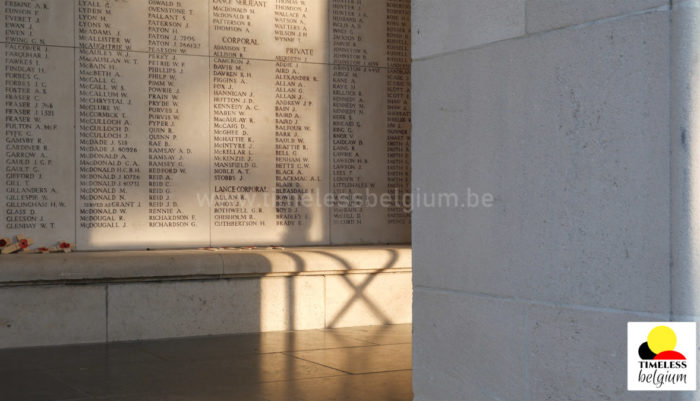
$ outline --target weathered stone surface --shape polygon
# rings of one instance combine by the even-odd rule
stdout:
[[[627,321],[665,321],[669,319],[668,314],[650,315],[608,311],[571,309],[552,306],[531,305],[528,309],[529,365],[531,400],[554,399],[558,400],[599,399],[659,401],[670,400],[669,394],[661,392],[627,392]]]
[[[412,58],[419,59],[440,54],[473,47],[510,38],[521,36],[525,33],[525,0],[440,0],[418,0],[412,2]]]
[[[319,275],[334,274],[390,272],[410,272],[412,264],[410,246],[364,246],[360,247],[305,247],[301,248],[212,251],[201,250],[151,251],[122,251],[40,255],[34,254],[3,257],[0,272],[0,284],[92,280],[112,281],[128,279],[137,281],[156,277],[173,279],[178,278],[230,276],[235,277],[264,276],[268,274],[288,275],[300,273]]]
[[[527,24],[527,32],[530,33],[580,24],[604,18],[614,17],[645,10],[670,4],[667,0],[587,0],[583,1],[577,0],[527,0],[526,8]]]
[[[671,318],[670,165],[671,145],[669,139],[670,82],[669,13],[663,9],[641,12],[648,2],[576,2],[560,2],[531,16],[545,29],[631,13],[635,14],[478,46],[464,37],[448,50],[443,37],[424,42],[426,52],[413,64],[414,187],[426,193],[456,193],[465,207],[422,207],[413,215],[414,266],[414,389],[417,400],[453,399],[494,400],[671,399],[669,395],[632,394],[626,391],[626,322],[639,320],[662,321]],[[426,1],[420,3],[436,7],[434,14],[453,12],[452,20],[489,19],[489,13],[460,14],[456,8]],[[693,286],[692,262],[677,274],[677,285],[690,291]],[[494,195],[493,207],[469,206],[473,198],[488,193]],[[694,48],[695,29],[688,29],[685,51]],[[682,147],[681,135],[674,129],[675,152]],[[693,80],[681,80],[677,85],[691,91]],[[682,58],[692,66],[697,58],[688,51]],[[683,261],[696,259],[691,245]],[[414,26],[414,46],[422,40]],[[414,10],[414,21],[420,20],[420,7]],[[694,299],[689,291],[678,302]]]
[[[465,207],[423,207],[414,212],[415,285],[548,301],[654,312],[669,311],[669,235],[669,178],[668,101],[669,85],[668,52],[669,18],[663,11],[572,30],[560,30],[414,63],[414,149],[420,149],[420,156],[414,159],[414,186],[426,193],[456,193]],[[470,193],[494,194],[493,207],[468,207]]]
[[[527,307],[519,303],[497,299],[456,293],[450,293],[416,288],[414,294],[414,335],[413,339],[414,367],[414,392],[417,400],[529,400],[529,371],[528,359],[531,351],[528,346]]]
[[[698,190],[697,166],[700,160],[697,144],[698,131],[695,122],[697,118],[696,111],[700,106],[697,93],[700,82],[698,58],[698,38],[700,34],[700,1],[681,1],[675,5],[672,16],[673,26],[672,73],[674,77],[672,92],[672,122],[671,129],[673,178],[672,185],[673,200],[672,241],[673,250],[672,279],[673,313],[679,315],[700,315],[700,297],[697,292],[700,287],[700,278],[697,273],[697,262],[699,253],[697,235],[700,218],[695,194]]]
[[[73,286],[71,287],[34,287],[0,288],[0,348],[104,342],[106,338],[105,286]]]
[[[323,277],[300,277],[296,278],[268,278],[260,280],[225,280],[198,282],[184,282],[153,284],[114,285],[109,287],[109,341],[135,340],[154,338],[180,337],[282,330],[323,328],[323,303],[317,301],[323,299]]]

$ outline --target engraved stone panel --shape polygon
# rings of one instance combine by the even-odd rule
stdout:
[[[42,245],[55,245],[59,241],[75,241],[74,213],[74,190],[73,81],[72,77],[73,59],[73,30],[74,0],[49,0],[17,1],[3,0],[0,4],[0,20],[3,24],[0,34],[0,41],[4,42],[0,64],[3,75],[1,87],[3,100],[0,140],[4,151],[0,166],[3,178],[0,188],[0,231],[3,237],[20,233]]]
[[[73,23],[74,15],[74,8],[77,2],[73,0],[34,0],[30,1],[2,0],[0,4],[0,19],[3,23],[3,29],[0,29],[0,42],[60,46],[71,47],[73,43],[74,27]]]
[[[1,233],[23,234],[39,244],[55,245],[59,241],[73,241],[75,236],[74,219],[74,188],[73,83],[72,77],[73,59],[73,49],[25,44],[5,43],[2,47],[3,56],[0,65],[3,72],[2,89],[3,98],[1,142],[3,155],[0,167],[2,174],[2,185],[0,189],[0,220],[2,224]]]
[[[76,40],[81,47],[91,46],[103,49],[119,49],[138,52],[151,52],[173,54],[208,55],[208,4],[201,0],[183,0],[173,1],[151,0],[111,0],[83,1],[77,0],[76,20]]]
[[[4,156],[0,161],[3,237],[22,233],[36,239],[39,246],[53,245],[60,240],[76,241],[81,250],[284,244],[288,245],[408,242],[411,217],[397,202],[410,191],[410,4],[409,0],[244,0],[0,0],[3,79],[0,83],[5,102],[1,109]],[[346,202],[356,195],[364,196],[359,206]],[[389,205],[382,206],[381,196],[393,196]]]
[[[213,245],[250,244],[315,244],[328,242],[327,210],[319,199],[327,192],[329,182],[327,161],[328,93],[328,66],[293,62],[216,58],[212,60],[212,99],[211,103],[212,161],[212,241]]]
[[[331,59],[333,64],[382,66],[386,66],[386,0],[352,0],[348,1],[332,0],[330,16],[331,42]]]
[[[85,63],[77,73],[79,81],[91,89],[81,90],[78,103],[79,135],[79,232],[79,248],[132,247],[147,244],[154,246],[200,246],[209,244],[209,207],[199,201],[208,195],[208,127],[206,123],[208,112],[208,59],[194,56],[178,56],[159,53],[123,53],[109,63],[95,68]],[[101,67],[107,67],[104,84],[89,85]],[[87,52],[81,50],[79,57],[88,58]]]
[[[403,230],[401,235],[397,236],[407,242],[410,241],[410,202],[408,198],[411,194],[411,77],[409,68],[389,67],[387,71],[387,90],[386,144],[387,148],[386,158],[387,186],[388,192],[402,197],[395,204],[387,209],[388,224],[402,226],[399,230]]]
[[[387,13],[386,26],[386,58],[388,67],[400,67],[405,69],[406,73],[410,74],[411,54],[411,0],[386,0]]]
[[[331,0],[330,20],[331,58],[333,64],[340,64],[378,66],[410,65],[410,0]]]
[[[331,149],[332,173],[331,188],[337,202],[331,210],[331,240],[334,244],[357,243],[381,243],[402,240],[407,241],[409,221],[401,206],[404,192],[410,192],[410,172],[405,177],[406,169],[402,157],[409,151],[402,128],[407,129],[392,116],[391,129],[387,115],[390,106],[394,112],[397,99],[392,98],[391,106],[386,95],[389,84],[389,71],[376,67],[346,66],[334,65],[332,69]],[[401,90],[406,85],[393,74],[391,84]],[[386,134],[390,129],[391,137]]]
[[[209,52],[209,8],[207,2],[203,0],[186,0],[168,1],[148,0],[147,17],[147,35],[148,51],[151,53],[155,52],[171,54],[182,54],[207,56]],[[145,2],[141,0],[136,3]]]
[[[332,67],[331,86],[331,131],[332,191],[337,201],[331,212],[331,241],[335,244],[362,243],[410,242],[410,24],[410,2],[405,0],[386,0],[367,2],[361,0],[341,1],[332,1],[330,16]]]
[[[84,249],[122,248],[180,246],[200,246],[209,244],[209,207],[198,200],[208,194],[208,106],[209,58],[178,53],[184,52],[176,41],[164,42],[147,53],[130,51],[139,30],[121,29],[110,21],[110,7],[127,16],[135,11],[121,8],[133,3],[105,2],[103,6],[79,10],[78,19],[91,19],[101,35],[78,35],[76,61],[78,140],[78,248]],[[151,25],[153,18],[153,8],[146,15]],[[207,43],[190,42],[205,48]]]
[[[324,1],[294,0],[252,0],[246,1],[224,0],[210,0],[211,56],[276,60],[291,57],[300,61],[320,63],[328,63],[328,3]]]

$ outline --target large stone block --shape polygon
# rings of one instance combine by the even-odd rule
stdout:
[[[700,108],[698,93],[700,86],[700,60],[698,56],[698,38],[700,38],[700,0],[674,2],[673,14],[672,53],[673,82],[672,95],[672,122],[671,129],[673,178],[672,187],[673,200],[672,207],[672,239],[673,251],[672,278],[673,312],[678,315],[700,315],[700,276],[697,263],[700,252],[698,238],[698,227],[700,223],[700,215],[698,205],[698,171],[696,167],[700,161],[697,137],[698,137],[697,113]]]
[[[326,301],[326,328],[376,325],[410,323],[412,316],[411,304],[412,296],[411,273],[388,273],[386,274],[358,274],[326,276],[326,289],[325,293]]]
[[[48,287],[30,287],[0,288],[0,348],[104,342],[106,337],[106,319],[105,290],[104,286],[50,286]]]
[[[668,105],[669,81],[668,53],[669,18],[667,12],[655,12],[573,30],[559,30],[414,63],[414,149],[421,149],[413,164],[414,186],[424,193],[456,193],[465,207],[422,207],[414,211],[415,285],[557,302],[656,312],[669,311],[669,173]],[[469,195],[489,193],[496,198],[492,207],[468,207]]]
[[[327,321],[335,320],[335,326],[351,326],[411,322],[411,247],[376,247],[306,248],[300,249],[207,251],[202,250],[115,252],[90,252],[44,255],[32,254],[4,256],[0,258],[0,302],[0,348],[40,345],[57,345],[86,342],[124,341],[237,333],[319,329],[324,328]],[[398,334],[382,329],[383,344],[394,344]],[[367,336],[359,330],[354,336],[361,339]]]
[[[307,277],[263,278],[260,282],[260,332],[319,329],[324,328],[324,313],[325,309],[324,280],[322,276]]]
[[[418,0],[412,2],[412,58],[418,59],[430,56],[473,47],[501,40],[520,36],[525,33],[525,0]]]
[[[455,400],[486,401],[495,400],[522,401],[529,400],[529,359],[527,317],[527,306],[514,302],[485,297],[415,288],[413,354],[414,389],[416,400]]]
[[[415,289],[414,354],[414,379],[416,399],[425,400],[447,399],[454,400],[486,401],[495,399],[524,401],[617,400],[670,400],[670,395],[661,393],[627,393],[626,372],[626,330],[628,321],[668,320],[668,315],[661,314],[655,315],[584,309],[572,309],[470,294],[423,289],[419,287]]]
[[[669,5],[669,0],[549,0],[527,0],[526,8],[527,24],[527,32],[529,33],[564,27],[588,22],[604,18],[614,17],[645,10],[656,7]]]
[[[379,246],[365,246],[361,247],[339,247],[335,248],[309,247],[267,251],[263,250],[223,252],[216,253],[222,258],[224,266],[223,274],[278,273],[297,273],[301,272],[321,274],[325,272],[340,273],[349,273],[353,271],[364,270],[365,273],[386,271],[388,269],[410,269],[412,264],[412,253],[410,247],[406,246],[387,247]]]
[[[276,278],[140,284],[112,285],[109,289],[109,341],[117,341],[239,333],[282,330],[323,328],[323,277],[302,277],[297,278]]]
[[[550,306],[532,305],[528,311],[528,336],[530,340],[528,347],[531,397],[532,401],[551,400],[563,401],[586,400],[668,401],[671,395],[661,392],[627,392],[627,321],[665,321],[669,319],[668,314],[653,315],[609,312],[608,311],[571,309]]]

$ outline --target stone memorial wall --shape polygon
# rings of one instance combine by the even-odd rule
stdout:
[[[2,54],[0,90],[4,97],[0,110],[2,146],[0,200],[0,237],[21,233],[34,239],[36,245],[51,245],[60,240],[76,242],[78,250],[167,248],[274,244],[291,245],[399,243],[410,242],[410,214],[402,202],[410,189],[410,0],[0,0]]]

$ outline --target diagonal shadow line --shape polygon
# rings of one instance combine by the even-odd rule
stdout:
[[[329,324],[327,324],[327,327],[334,327],[341,318],[346,314],[356,301],[363,301],[371,311],[383,324],[387,324],[391,322],[389,318],[372,302],[368,299],[364,293],[364,291],[379,274],[387,269],[381,269],[375,274],[373,274],[368,277],[358,286],[354,285],[350,279],[346,275],[341,276],[346,283],[352,288],[355,293],[345,304]]]
[[[295,290],[294,288],[295,280],[290,278],[287,282],[287,301],[288,315],[287,317],[289,321],[287,329],[292,330],[292,331],[297,329],[295,320],[296,318],[295,313],[295,309],[296,297],[294,292]],[[284,251],[280,253],[290,258],[295,262],[295,271],[307,271],[306,264],[302,258],[298,255],[291,252]]]
[[[398,260],[398,252],[392,250],[388,250],[391,256],[390,260],[383,267],[363,281],[360,285],[356,285],[346,276],[341,276],[346,283],[353,289],[354,293],[351,299],[347,301],[341,309],[326,327],[333,327],[350,309],[355,301],[363,301],[373,314],[385,324],[390,323],[390,319],[372,302],[367,298],[364,292],[371,283],[378,275],[392,267],[394,263]],[[335,255],[322,251],[315,251],[315,252],[339,261],[349,272],[353,267],[345,260]]]

